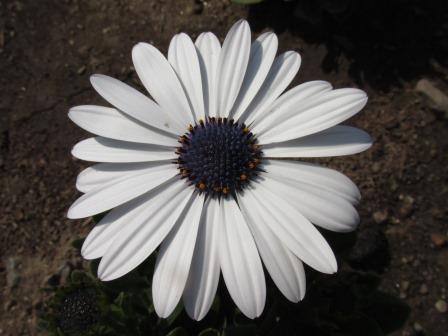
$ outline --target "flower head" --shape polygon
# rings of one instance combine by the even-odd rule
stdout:
[[[77,180],[77,188],[84,193],[69,209],[69,218],[82,218],[109,211],[88,236],[82,248],[82,255],[88,259],[102,258],[98,270],[99,277],[106,281],[121,277],[139,265],[160,245],[152,286],[154,307],[161,318],[170,315],[182,296],[188,314],[199,321],[206,315],[213,301],[221,272],[232,299],[246,316],[253,318],[261,314],[265,305],[266,287],[262,263],[278,288],[290,301],[298,302],[305,295],[305,276],[302,262],[321,272],[332,273],[337,271],[336,259],[330,247],[314,225],[334,231],[350,231],[356,227],[359,218],[354,206],[360,199],[359,190],[347,177],[333,170],[306,163],[283,159],[295,157],[323,157],[358,153],[370,147],[371,140],[368,134],[358,128],[337,125],[362,110],[367,101],[366,93],[357,89],[334,89],[326,81],[314,81],[301,84],[283,93],[300,69],[301,57],[292,50],[276,56],[278,42],[275,33],[263,33],[252,43],[248,22],[241,20],[231,28],[222,46],[212,33],[202,33],[194,43],[183,33],[174,36],[169,47],[168,60],[152,45],[140,42],[132,51],[135,69],[152,99],[118,80],[102,75],[92,75],[92,87],[114,107],[80,106],[70,109],[69,116],[77,125],[98,136],[77,143],[72,152],[75,157],[99,163],[81,172]]]
[[[62,330],[64,334],[71,335],[78,335],[90,329],[97,321],[99,315],[98,311],[99,311],[95,289],[87,288],[80,288],[66,294],[63,299],[59,307],[58,316],[58,327]]]

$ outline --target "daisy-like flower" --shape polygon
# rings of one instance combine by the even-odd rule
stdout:
[[[87,236],[81,252],[86,259],[101,258],[98,271],[99,278],[106,281],[121,277],[139,265],[160,246],[152,283],[153,303],[159,316],[168,317],[182,297],[187,313],[198,321],[208,313],[215,296],[221,271],[231,297],[242,312],[250,318],[258,317],[264,309],[266,292],[263,264],[276,285],[286,298],[294,302],[301,300],[305,293],[304,263],[321,272],[334,273],[337,269],[337,262],[331,248],[314,225],[333,231],[343,232],[355,229],[359,218],[354,206],[360,199],[360,192],[352,181],[336,171],[307,163],[282,159],[296,157],[325,157],[358,153],[371,147],[371,137],[361,129],[336,125],[360,111],[367,102],[366,93],[357,89],[335,89],[326,81],[305,82],[283,93],[299,70],[301,59],[297,52],[289,51],[276,56],[278,40],[272,32],[261,34],[252,44],[249,24],[242,19],[231,28],[222,45],[213,33],[202,33],[194,42],[184,33],[174,36],[169,46],[168,61],[152,44],[140,43],[133,48],[132,57],[137,74],[154,100],[118,80],[102,75],[92,75],[91,80],[94,89],[114,107],[78,106],[70,110],[69,117],[76,124],[97,136],[77,143],[72,152],[78,159],[101,162],[79,173],[76,186],[84,194],[69,209],[68,218],[82,218],[109,211]]]

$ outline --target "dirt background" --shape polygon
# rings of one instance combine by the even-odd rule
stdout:
[[[48,281],[48,276],[65,267],[71,240],[88,232],[92,222],[66,220],[65,213],[78,194],[74,186],[76,174],[87,165],[70,157],[70,148],[87,135],[68,120],[67,113],[70,106],[88,103],[103,103],[90,86],[89,75],[95,73],[111,75],[140,88],[132,66],[130,52],[133,45],[140,41],[151,42],[166,53],[172,34],[185,31],[193,38],[203,31],[212,30],[222,39],[231,24],[238,19],[248,17],[255,30],[254,36],[266,29],[274,29],[279,33],[280,51],[292,49],[302,54],[302,68],[294,84],[317,79],[329,80],[335,87],[358,86],[367,91],[370,99],[365,111],[349,122],[366,130],[373,136],[374,144],[369,151],[355,156],[325,160],[326,164],[347,174],[359,185],[363,196],[359,209],[361,216],[360,239],[353,255],[354,264],[366,256],[372,265],[378,260],[377,272],[382,275],[384,290],[401,297],[413,308],[408,323],[395,335],[445,335],[448,328],[448,314],[446,310],[448,276],[447,217],[448,126],[443,104],[434,109],[433,92],[425,99],[416,90],[417,81],[425,77],[446,93],[448,72],[430,52],[406,56],[388,65],[400,68],[411,58],[424,58],[424,64],[413,76],[403,77],[368,62],[368,55],[375,56],[375,50],[365,51],[363,59],[352,53],[335,53],[326,39],[308,39],[294,29],[290,29],[265,6],[255,10],[232,4],[227,0],[212,0],[205,2],[186,0],[149,1],[145,0],[33,0],[9,1],[1,0],[0,5],[0,246],[0,335],[36,335],[36,311],[42,303],[41,287]],[[378,75],[387,72],[394,81],[390,81]],[[377,254],[378,245],[388,253]],[[365,75],[375,75],[371,82]],[[330,53],[332,66],[327,67]]]

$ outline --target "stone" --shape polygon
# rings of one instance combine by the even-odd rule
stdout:
[[[414,208],[414,203],[415,201],[413,197],[409,195],[400,195],[401,205],[399,209],[399,212],[402,217],[407,217],[413,212]]]
[[[6,263],[6,273],[7,287],[11,289],[17,287],[20,282],[20,276],[17,270],[18,265],[18,261],[16,257],[9,257]]]
[[[429,290],[427,285],[426,284],[422,284],[419,289],[419,293],[423,295],[424,295],[428,294]]]
[[[413,324],[413,328],[414,330],[416,335],[424,335],[424,329],[420,323],[416,322]]]
[[[7,311],[9,311],[17,305],[17,301],[14,299],[10,299],[12,300],[7,300],[4,304],[4,309]]]
[[[386,210],[378,210],[380,211],[375,211],[372,216],[374,220],[377,224],[382,224],[386,222],[388,218],[388,211]]]
[[[445,118],[448,118],[448,96],[434,85],[434,84],[427,79],[421,79],[416,86],[416,91],[423,95],[427,102],[429,107],[444,113]]]
[[[446,236],[441,234],[435,233],[431,233],[430,236],[430,238],[435,247],[440,248],[446,245],[447,241],[447,240]]]
[[[438,300],[435,304],[435,307],[438,312],[442,313],[446,313],[448,311],[448,307],[446,301],[442,300]]]
[[[404,280],[406,281],[402,281],[401,284],[401,288],[403,292],[405,292],[409,289],[410,283],[411,282]]]

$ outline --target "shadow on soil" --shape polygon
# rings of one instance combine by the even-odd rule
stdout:
[[[322,64],[323,70],[329,72],[338,69],[338,59],[342,54],[352,61],[349,70],[351,76],[359,83],[365,83],[378,90],[387,90],[403,81],[408,81],[430,73],[448,64],[448,2],[443,0],[424,1],[420,0],[380,0],[376,1],[362,0],[319,0],[315,1],[297,0],[268,0],[250,7],[249,19],[252,27],[258,30],[269,26],[279,33],[287,30],[311,43],[324,43],[327,47],[328,53]]]

